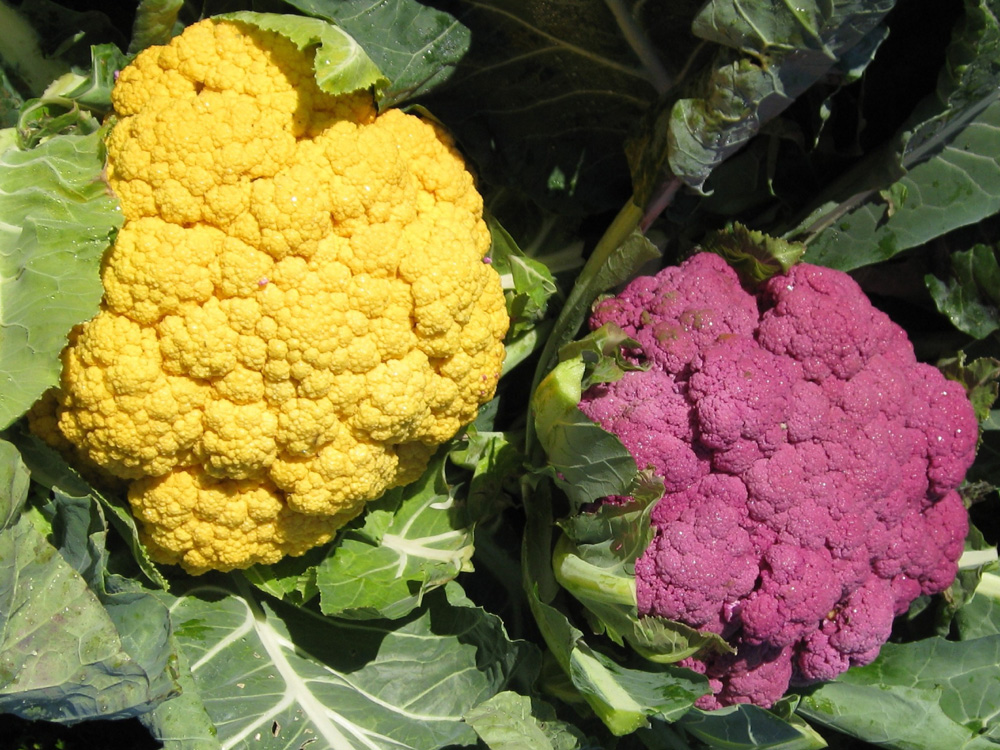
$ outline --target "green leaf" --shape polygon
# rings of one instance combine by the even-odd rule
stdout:
[[[614,735],[626,735],[648,725],[651,717],[673,722],[688,711],[697,699],[709,691],[707,679],[690,671],[651,663],[644,669],[636,669],[621,665],[588,644],[583,633],[572,624],[567,616],[558,606],[559,586],[553,574],[551,557],[553,524],[551,486],[542,480],[533,486],[530,478],[522,482],[526,517],[522,550],[522,572],[529,605],[548,651],[569,679],[578,699],[588,705]]]
[[[178,692],[172,662],[175,657],[175,648],[170,636],[169,616],[163,604],[132,579],[109,573],[108,528],[102,507],[90,494],[71,496],[54,487],[49,497],[37,505],[40,514],[45,517],[50,531],[48,538],[64,561],[78,573],[103,606],[121,641],[121,648],[148,677],[150,694],[162,699]]]
[[[461,436],[457,444],[448,454],[449,462],[471,473],[471,477],[466,474],[467,488],[461,488],[466,504],[468,517],[478,522],[496,517],[512,502],[510,494],[516,491],[516,483],[524,469],[524,458],[519,449],[514,435],[477,429],[473,423]]]
[[[954,620],[956,632],[961,640],[972,640],[989,636],[1000,636],[1000,576],[995,568],[981,574],[979,584],[970,600],[966,602],[956,614]]]
[[[638,470],[634,459],[619,439],[596,424],[579,409],[585,365],[581,357],[559,363],[545,378],[533,393],[531,404],[538,441],[547,455],[547,470],[577,508],[603,497],[628,494]]]
[[[575,688],[614,735],[625,735],[647,725],[651,718],[673,721],[684,715],[698,698],[709,690],[703,677],[686,670],[651,664],[647,669],[636,669],[624,666],[589,645],[582,632],[575,628],[561,611],[529,594],[533,611],[551,652],[567,672]]]
[[[96,314],[103,291],[98,273],[101,260],[123,218],[102,177],[104,154],[101,131],[85,136],[57,136],[28,151],[12,147],[0,154],[0,353],[0,427],[6,427],[25,412],[46,389],[57,384],[61,367],[59,357],[72,327]]]
[[[901,750],[928,750],[939,747],[972,750],[996,748],[1000,699],[1000,682],[995,678],[1000,664],[1000,636],[988,636],[972,640],[956,642],[933,638],[906,644],[885,644],[877,660],[869,665],[848,670],[837,679],[803,695],[799,710],[808,718],[865,741]]]
[[[168,583],[156,565],[150,559],[144,545],[140,541],[136,523],[125,500],[110,492],[99,491],[93,487],[72,468],[61,455],[36,436],[22,429],[18,425],[9,431],[8,436],[18,448],[26,465],[30,470],[33,481],[55,492],[74,498],[89,498],[97,502],[109,516],[112,524],[125,541],[141,571],[152,584],[163,589],[168,588]]]
[[[558,720],[551,706],[513,692],[506,691],[500,693],[479,705],[465,716],[465,721],[473,727],[479,737],[490,750],[574,750],[585,746],[585,741],[580,731],[568,723]]]
[[[604,633],[619,645],[628,644],[634,651],[652,662],[663,664],[674,663],[703,651],[733,652],[732,648],[718,635],[699,631],[684,624],[653,616],[640,617],[637,608],[634,568],[634,561],[644,551],[646,544],[630,552],[615,550],[619,540],[612,534],[624,530],[624,545],[628,545],[629,532],[639,539],[652,539],[652,531],[648,516],[652,509],[648,506],[645,510],[620,513],[612,516],[611,530],[592,544],[574,544],[569,533],[559,537],[553,557],[553,568],[558,582],[586,607],[591,625],[595,632]],[[645,534],[634,532],[636,528],[646,530]],[[563,525],[572,527],[572,519]]]
[[[787,272],[789,268],[800,260],[805,250],[805,246],[798,243],[792,243],[752,230],[738,223],[733,223],[721,230],[711,233],[702,240],[699,246],[702,250],[718,254],[734,267],[744,283],[754,287],[774,275]]]
[[[541,353],[531,388],[533,400],[542,380],[557,363],[560,350],[575,339],[590,312],[591,306],[600,294],[631,279],[643,265],[660,257],[660,250],[638,229],[643,211],[630,200],[622,208],[601,237],[577,278],[564,303]],[[539,421],[537,417],[529,425],[529,432],[526,441],[526,452],[532,459],[535,450],[533,429]],[[555,391],[550,395],[556,395],[562,386],[554,380]],[[564,396],[559,396],[553,405],[557,406],[558,402]]]
[[[939,311],[951,320],[955,327],[976,339],[982,339],[1000,328],[1000,269],[994,248],[979,244],[966,251],[953,252],[950,256],[952,276],[944,281],[932,275],[925,276],[925,283],[935,302]]]
[[[13,526],[17,521],[28,494],[30,482],[30,472],[25,465],[17,448],[10,442],[0,439],[0,531]]]
[[[249,586],[220,579],[220,584],[199,583],[179,598],[168,597],[177,639],[189,663],[194,684],[225,748],[249,742],[262,750],[306,746],[311,749],[420,750],[475,742],[475,733],[462,719],[470,710],[504,688],[526,654],[507,640],[499,620],[468,603],[459,590],[435,592],[405,620],[353,622],[324,617],[311,611],[261,599]]]
[[[996,98],[996,90],[1000,77],[995,62],[1000,56],[1000,4],[995,0],[963,0],[964,11],[952,35],[945,62],[940,72],[935,92],[920,104],[902,128],[901,139],[905,153],[919,152],[928,144],[938,141],[965,113],[979,109],[982,103]]]
[[[856,45],[870,51],[870,38],[895,1],[826,3],[812,1],[752,3],[735,0],[713,0],[707,3],[692,22],[695,36],[718,45],[714,56],[695,84],[684,89],[680,98],[670,97],[656,116],[650,118],[646,132],[632,144],[630,156],[638,203],[646,202],[666,171],[700,192],[713,170],[737,152],[770,121],[847,56],[856,61],[852,51]]]
[[[996,401],[1000,387],[1000,360],[989,357],[981,357],[967,363],[965,351],[959,351],[955,357],[940,361],[936,364],[946,377],[961,384],[965,390],[974,408],[979,423],[985,423],[991,414],[991,408]]]
[[[724,750],[818,750],[827,747],[827,743],[817,731],[790,710],[796,701],[785,700],[768,710],[749,704],[733,706],[708,712],[695,709],[678,721],[678,725],[714,749]]]
[[[0,129],[12,128],[18,121],[20,109],[24,103],[25,99],[12,81],[10,76],[0,65]]]
[[[138,717],[154,739],[162,744],[162,750],[220,750],[222,746],[218,738],[218,732],[208,713],[190,669],[188,658],[182,649],[174,648],[175,661],[171,669],[177,674],[176,681],[181,692]]]
[[[149,46],[166,44],[178,31],[178,15],[184,5],[184,0],[140,0],[136,9],[135,18],[132,29],[132,36],[129,46],[129,54],[134,55]]]
[[[550,301],[558,291],[554,277],[545,264],[526,255],[519,249],[511,236],[493,216],[487,216],[493,242],[490,257],[493,268],[500,274],[511,324],[505,342],[507,357],[504,364],[506,372],[529,355],[539,341],[537,336],[531,335],[546,317]],[[529,348],[521,343],[530,338],[532,344]]]
[[[315,47],[314,66],[318,85],[324,91],[335,96],[371,88],[381,88],[387,84],[387,79],[358,43],[345,30],[319,19],[281,14],[243,11],[219,15],[220,19],[245,23],[254,27],[278,33],[291,41],[302,51]]]
[[[324,614],[359,619],[378,617],[396,618],[406,615],[419,605],[428,592],[456,578],[459,573],[472,570],[473,530],[465,515],[465,509],[445,480],[443,471],[444,453],[440,452],[419,481],[394,490],[367,505],[361,521],[344,531],[333,552],[316,569],[316,585],[320,594],[320,606]]]
[[[997,155],[1000,144],[1000,68],[993,64],[1000,44],[1000,25],[997,0],[965,0],[963,14],[953,32],[935,93],[920,103],[890,143],[854,165],[845,176],[817,197],[813,208],[789,235],[808,243],[805,261],[847,270],[883,261],[906,249],[916,247],[955,228],[977,222],[1000,211],[1000,165]],[[902,203],[880,199],[884,194],[906,198]]]
[[[824,231],[808,242],[804,261],[846,270],[883,261],[902,251],[925,243],[954,229],[979,221],[1000,211],[1000,102],[994,102],[970,122],[934,156],[912,167],[899,183],[906,188],[908,199],[889,218],[884,204],[878,201],[864,203],[842,215]]]
[[[66,99],[88,109],[103,115],[112,111],[111,92],[114,86],[117,74],[131,60],[114,44],[92,45],[90,51],[91,57],[89,70],[85,72],[73,72],[65,75],[53,82],[46,90],[42,98],[46,100],[55,100]]]
[[[11,713],[27,719],[70,723],[93,718],[121,718],[137,716],[163,701],[174,687],[165,672],[146,672],[147,658],[135,660],[128,650],[129,645],[139,650],[137,636],[147,625],[130,622],[131,613],[119,612],[126,635],[123,639],[114,620],[81,576],[44,537],[45,522],[35,510],[24,514],[15,526],[0,532],[0,713]],[[151,650],[142,656],[155,661],[159,653]]]
[[[468,49],[471,39],[469,30],[448,13],[412,0],[397,0],[393,2],[373,2],[369,0],[284,0],[290,5],[305,13],[331,21],[352,35],[390,81],[380,92],[380,105],[385,107],[398,105],[432,89],[448,79]]]

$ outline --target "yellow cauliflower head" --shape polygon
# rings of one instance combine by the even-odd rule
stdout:
[[[448,136],[434,124],[393,109],[377,115],[369,93],[329,96],[316,85],[311,57],[282,36],[241,23],[208,19],[191,26],[167,45],[147,49],[120,73],[112,98],[119,118],[107,139],[109,184],[120,199],[125,222],[102,268],[106,295],[99,315],[75,331],[66,350],[57,410],[58,430],[90,462],[134,483],[128,495],[154,558],[180,564],[193,573],[273,561],[328,541],[366,502],[419,476],[438,445],[454,436],[493,395],[502,364],[508,319],[498,276],[484,259],[491,242],[473,180]],[[51,431],[52,418],[39,418],[40,432]]]

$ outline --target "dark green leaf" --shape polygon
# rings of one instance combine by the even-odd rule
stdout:
[[[413,98],[447,80],[468,49],[470,42],[470,32],[451,15],[413,0],[397,0],[393,2],[378,0],[284,0],[290,5],[305,13],[332,21],[353,36],[389,80],[388,86],[381,91],[381,106],[393,106]]]
[[[130,54],[135,54],[149,46],[165,44],[177,33],[178,15],[184,5],[184,0],[140,0],[136,9],[135,19],[132,29],[132,36],[128,50]]]
[[[855,164],[847,174],[816,199],[813,209],[789,235],[807,242],[806,261],[848,270],[885,260],[904,250],[918,246],[953,229],[982,220],[1000,210],[1000,167],[996,156],[1000,142],[1000,68],[994,64],[1000,41],[997,0],[966,0],[963,14],[953,32],[935,93],[921,103],[896,134],[894,141]],[[877,197],[887,192],[898,199],[889,202]]]
[[[174,686],[160,661],[160,672],[145,669],[164,657],[164,652],[150,648],[137,660],[131,657],[129,647],[142,651],[152,644],[144,639],[157,627],[155,621],[132,620],[135,610],[111,614],[74,568],[68,564],[37,527],[44,528],[42,517],[33,511],[23,515],[17,525],[0,533],[0,711],[31,719],[70,723],[91,718],[121,718],[139,715],[166,699]]]
[[[880,201],[864,202],[865,195],[842,206],[847,211],[833,211],[823,207],[817,214],[838,215],[822,232],[807,242],[805,261],[847,270],[883,261],[907,249],[917,246],[959,227],[979,221],[1000,211],[1000,101],[983,110],[932,157],[911,167],[899,183],[906,188],[907,199],[889,215],[887,205]]]
[[[693,20],[694,35],[718,45],[714,55],[697,80],[677,97],[668,98],[641,138],[632,145],[630,156],[638,203],[645,203],[667,172],[700,191],[713,170],[746,145],[759,130],[832,69],[844,55],[857,62],[859,56],[851,53],[857,44],[870,51],[870,36],[893,6],[894,0],[829,4],[811,1],[752,3],[735,0],[711,0]]]
[[[544,205],[568,214],[616,209],[631,192],[623,144],[637,120],[662,91],[666,90],[698,42],[687,33],[698,2],[648,3],[625,0],[609,3],[599,0],[558,0],[542,3],[526,0],[451,0],[442,4],[471,32],[471,47],[445,85],[435,91],[426,103],[461,139],[490,181],[516,187]]]
[[[984,356],[966,363],[966,354],[961,350],[956,357],[941,361],[936,364],[946,377],[959,383],[964,387],[973,406],[978,420],[982,423],[988,419],[998,396],[1000,369],[1000,360]]]
[[[977,339],[984,338],[1000,328],[1000,269],[994,248],[980,244],[966,251],[953,252],[950,257],[953,276],[943,280],[931,275],[925,276],[925,282],[940,312],[948,317],[958,329]]]
[[[791,711],[789,706],[778,704],[770,711],[751,705],[732,706],[709,712],[695,710],[684,716],[678,725],[705,742],[709,747],[730,750],[817,750],[827,747],[827,743],[818,732]]]

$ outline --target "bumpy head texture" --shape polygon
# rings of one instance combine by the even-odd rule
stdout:
[[[106,296],[100,315],[76,331],[65,353],[57,428],[90,462],[133,482],[129,497],[154,557],[198,572],[269,562],[325,542],[370,499],[419,476],[437,445],[451,438],[493,394],[502,363],[507,317],[498,276],[483,260],[490,243],[479,196],[460,156],[440,128],[395,110],[377,116],[368,93],[337,97],[324,94],[315,83],[311,56],[277,34],[236,23],[207,20],[192,26],[168,45],[145,50],[120,75],[112,97],[119,119],[108,139],[110,185],[120,199],[126,221],[102,269]]]
[[[651,467],[665,479],[666,492],[654,510],[655,538],[635,567],[640,613],[661,616],[720,634],[738,649],[736,655],[684,662],[707,676],[714,691],[697,705],[708,709],[746,701],[769,707],[791,684],[831,679],[849,667],[871,662],[889,636],[892,622],[918,595],[940,592],[952,582],[967,529],[967,514],[956,490],[974,457],[979,426],[963,388],[917,360],[904,331],[871,305],[859,286],[845,273],[803,264],[771,279],[756,295],[744,290],[732,269],[717,255],[702,253],[653,277],[638,279],[619,295],[597,305],[591,324],[615,323],[641,344],[634,356],[650,367],[586,392],[581,409],[624,442],[641,467]]]

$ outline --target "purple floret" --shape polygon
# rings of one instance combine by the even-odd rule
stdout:
[[[802,264],[768,281],[755,295],[742,287],[734,271],[717,255],[702,253],[657,275],[636,280],[619,295],[597,304],[590,325],[617,324],[641,346],[627,354],[650,369],[627,372],[621,380],[589,389],[579,408],[622,440],[640,465],[664,477],[666,492],[653,511],[654,539],[635,565],[639,614],[661,616],[724,636],[737,653],[685,660],[684,664],[706,675],[713,690],[697,704],[708,709],[744,702],[770,707],[791,685],[831,679],[851,666],[870,663],[888,638],[893,621],[917,596],[940,592],[952,582],[968,526],[967,513],[956,490],[974,457],[979,425],[963,388],[917,359],[904,331],[874,306],[846,273]]]

